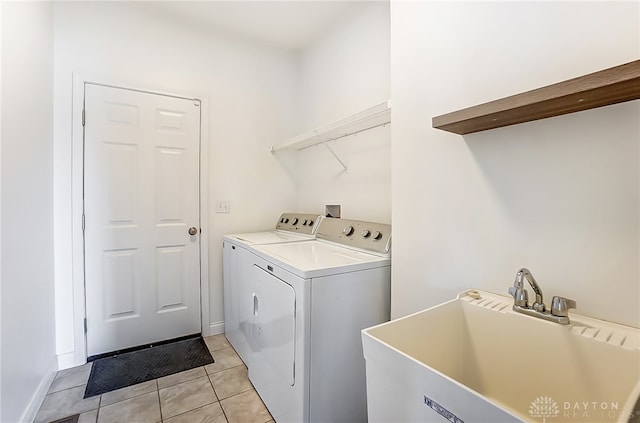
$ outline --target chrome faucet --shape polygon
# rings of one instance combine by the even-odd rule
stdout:
[[[550,311],[548,311],[544,303],[542,290],[529,270],[525,268],[521,268],[516,275],[514,286],[509,288],[509,294],[514,297],[514,303],[513,310],[521,313],[540,318],[562,324],[569,324],[568,311],[571,308],[576,308],[576,301],[557,296],[553,297]],[[536,295],[535,301],[530,307],[528,303],[528,292],[524,285],[524,279],[526,279]]]

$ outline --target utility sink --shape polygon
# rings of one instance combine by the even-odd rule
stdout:
[[[366,362],[368,416],[370,422],[477,422],[527,421],[538,422],[627,422],[638,410],[634,411],[640,392],[640,330],[571,313],[568,326],[513,312],[513,298],[471,289],[453,300],[403,318],[362,330],[363,349]]]

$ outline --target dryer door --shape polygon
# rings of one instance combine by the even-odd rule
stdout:
[[[253,270],[255,285],[255,291],[253,295],[253,307],[254,321],[252,337],[256,350],[252,355],[249,370],[249,377],[259,392],[270,392],[275,395],[282,390],[287,391],[295,382],[295,371],[294,367],[295,351],[295,292],[292,286],[259,267],[254,265]]]
[[[224,301],[225,335],[245,364],[250,366],[250,327],[252,323],[252,295],[253,291],[250,280],[253,269],[253,255],[244,248],[225,241],[223,245],[223,269]]]

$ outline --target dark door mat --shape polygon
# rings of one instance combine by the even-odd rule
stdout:
[[[165,344],[104,358],[94,359],[84,396],[86,398],[183,371],[213,363],[214,361],[202,337],[198,337]]]

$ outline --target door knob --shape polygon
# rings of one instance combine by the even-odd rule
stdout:
[[[189,235],[193,235],[192,236],[197,234],[198,230],[196,227],[190,227],[188,230]]]

